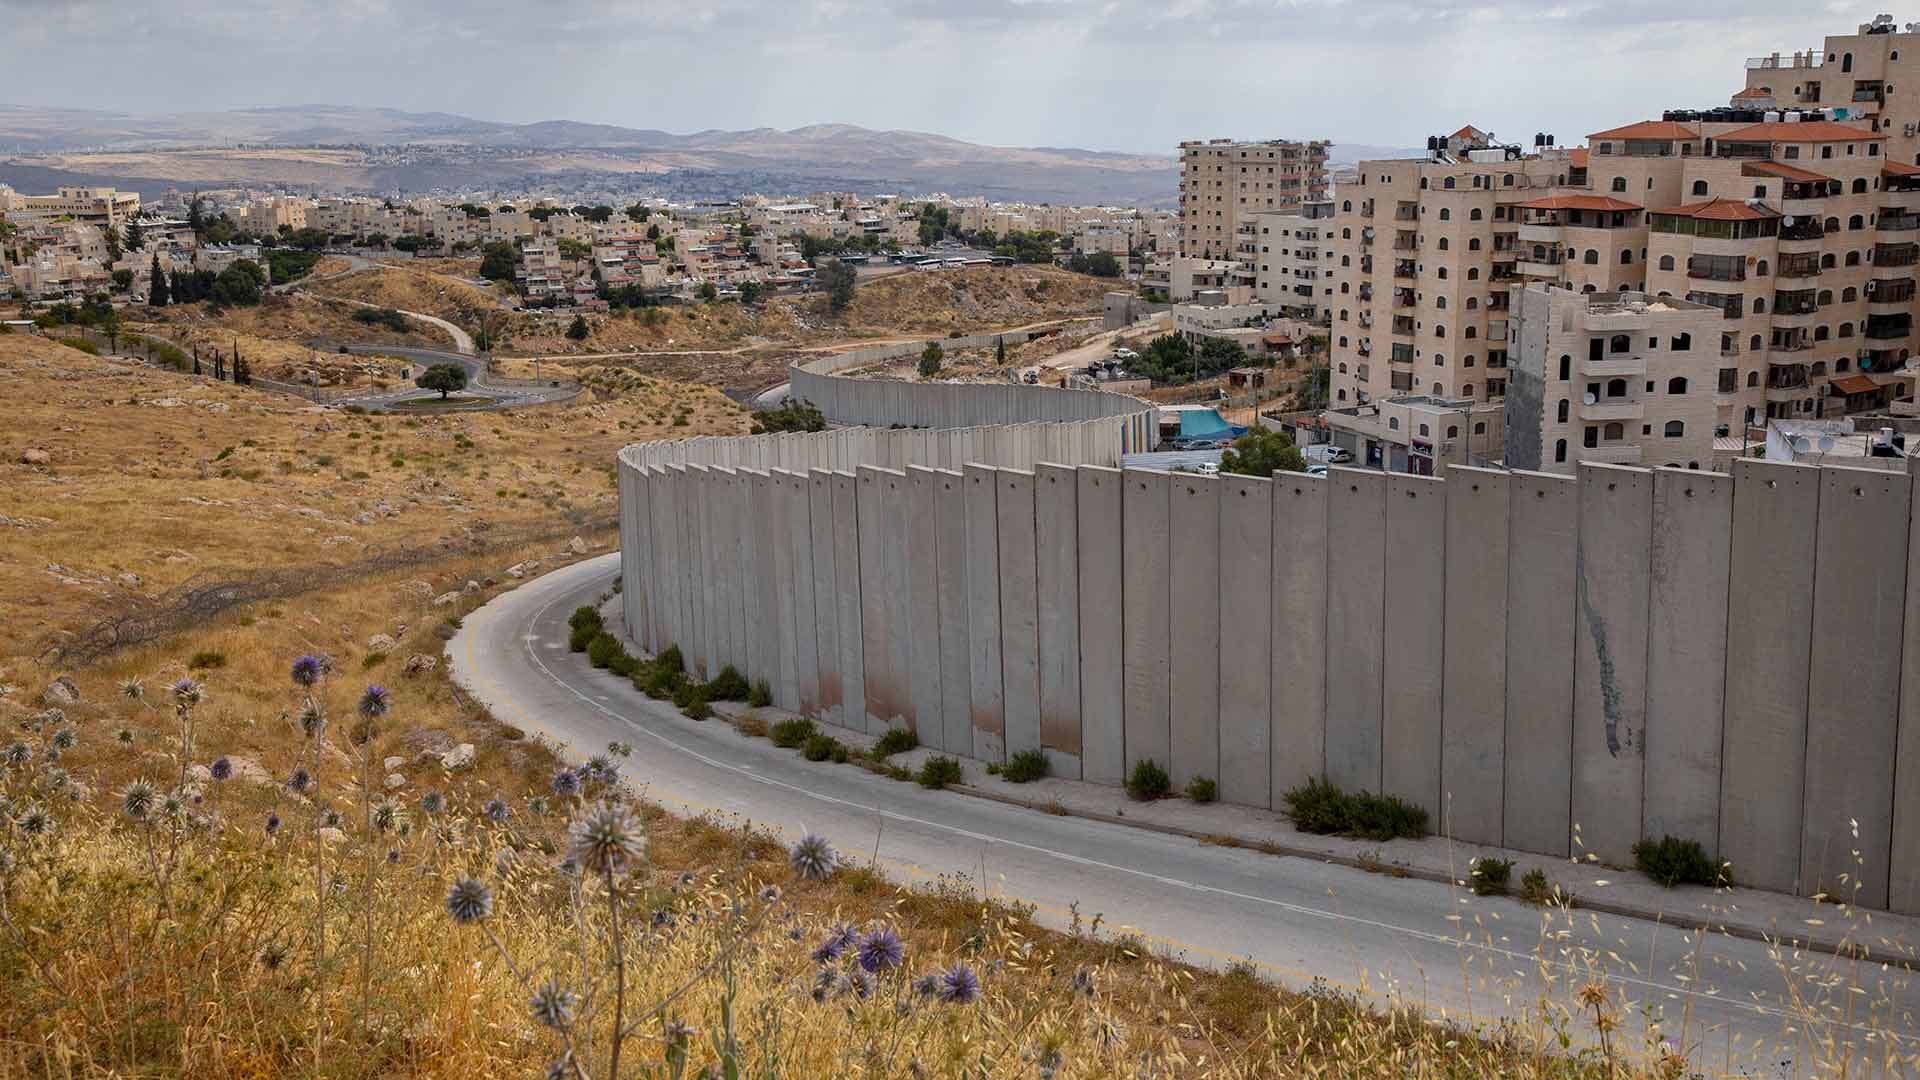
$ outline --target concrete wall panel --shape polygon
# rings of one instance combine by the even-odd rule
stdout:
[[[1123,474],[1122,512],[1126,530],[1123,545],[1124,586],[1122,595],[1125,732],[1125,765],[1129,771],[1142,760],[1152,760],[1164,769],[1171,766],[1170,713],[1171,709],[1169,589],[1171,565],[1169,504],[1171,481],[1169,474],[1130,470]]]
[[[793,547],[793,524],[790,473],[773,469],[767,477],[767,515],[764,520],[770,537],[773,594],[769,598],[769,609],[775,620],[775,677],[772,683],[772,702],[779,708],[796,711],[801,709],[798,678],[797,579]]]
[[[944,469],[937,474],[937,583],[939,612],[941,699],[939,724],[922,724],[921,737],[927,744],[953,753],[972,754],[971,713],[970,626],[968,612],[965,485],[961,473]]]
[[[888,469],[881,483],[883,551],[885,555],[883,595],[887,606],[887,664],[889,672],[889,696],[884,717],[888,727],[905,726],[911,731],[914,725],[913,678],[911,670],[910,575],[907,546],[910,497],[904,472]]]
[[[1040,683],[1040,738],[1053,775],[1074,779],[1081,777],[1081,668],[1079,608],[1079,557],[1076,470],[1058,465],[1042,464],[1035,466],[1035,493]]]
[[[1648,837],[1675,836],[1699,842],[1709,853],[1717,846],[1726,662],[1728,584],[1730,568],[1733,479],[1723,474],[1677,469],[1655,470],[1649,623],[1645,780],[1642,834]]]
[[[1905,914],[1920,914],[1920,859],[1913,858],[1911,853],[1920,852],[1920,528],[1910,527],[1907,542],[1907,572],[1903,634],[1901,695],[1895,761],[1895,797],[1892,827],[1893,850],[1899,857],[1891,864],[1889,909]],[[1909,458],[1911,485],[1920,486],[1920,473]],[[1910,504],[1920,504],[1920,493],[1910,488]]]
[[[1564,857],[1571,852],[1571,803],[1576,614],[1575,593],[1579,509],[1578,487],[1571,478],[1519,471],[1511,473],[1508,497],[1506,680],[1502,839],[1506,847]]]
[[[1581,465],[1579,489],[1575,694],[1571,813],[1586,853],[1594,853],[1611,865],[1631,865],[1633,844],[1641,837],[1646,731],[1647,656],[1653,479],[1647,470],[1608,465]]]
[[[1270,807],[1281,808],[1285,791],[1324,774],[1326,728],[1327,622],[1329,552],[1328,505],[1330,480],[1287,473],[1273,481],[1272,572],[1271,769]]]
[[[862,623],[863,606],[860,546],[858,480],[851,472],[835,472],[832,477],[835,572],[838,606],[838,628],[843,724],[858,728],[865,724],[865,633]]]
[[[1385,475],[1376,471],[1336,468],[1329,473],[1329,535],[1338,541],[1328,564],[1327,609],[1327,716],[1324,769],[1329,780],[1348,791],[1380,791],[1384,670],[1384,629],[1386,561]]]
[[[894,704],[888,646],[890,604],[886,591],[887,562],[884,470],[862,465],[856,469],[860,568],[860,616],[862,633],[864,725],[869,732],[884,732]]]
[[[821,706],[819,679],[818,618],[815,603],[810,489],[807,477],[801,473],[782,473],[782,487],[786,495],[788,524],[792,547],[794,592],[795,652],[795,680],[800,713],[813,715]]]
[[[1438,821],[1441,809],[1443,669],[1445,637],[1447,486],[1442,480],[1408,475],[1389,476],[1385,507],[1388,553],[1385,569],[1385,620],[1381,768],[1381,790],[1427,809],[1432,820]]]
[[[1224,474],[1219,481],[1219,577],[1217,582],[1219,618],[1219,798],[1229,802],[1265,808],[1270,800],[1272,625],[1273,480]]]
[[[941,726],[941,616],[938,584],[939,562],[938,474],[924,467],[914,466],[907,468],[906,550],[908,578],[909,668],[915,732],[926,742],[936,746]]]
[[[1077,531],[1080,582],[1079,601],[1082,773],[1086,780],[1112,784],[1122,783],[1125,776],[1124,728],[1124,685],[1122,472],[1107,468],[1077,469]]]
[[[1879,909],[1887,905],[1902,653],[1891,645],[1903,640],[1906,585],[1905,543],[1910,521],[1910,481],[1904,473],[1830,467],[1821,471],[1810,669],[1810,701],[1820,704],[1809,716],[1801,871],[1802,888]]]
[[[1725,729],[1722,776],[1720,858],[1731,862],[1734,878],[1744,884],[1781,891],[1797,890],[1801,866],[1798,847],[1786,839],[1800,834],[1806,760],[1808,691],[1820,483],[1817,468],[1744,459],[1733,463],[1735,483],[1729,600]]]
[[[1454,467],[1447,473],[1444,540],[1443,643],[1445,671],[1441,699],[1442,746],[1439,802],[1426,804],[1438,833],[1469,842],[1498,845],[1501,841],[1504,796],[1509,512],[1509,476],[1498,470]]]
[[[969,463],[964,472],[964,482],[970,685],[970,729],[974,756],[994,763],[1005,759],[1005,740],[997,512],[996,508],[997,478],[993,468]]]
[[[1186,474],[1170,477],[1170,632],[1171,654],[1170,687],[1171,776],[1175,790],[1183,790],[1192,779],[1204,778],[1218,782],[1220,767],[1220,738],[1221,598],[1220,486],[1216,479]]]
[[[840,670],[841,650],[838,633],[840,603],[836,587],[832,493],[832,475],[824,470],[814,469],[808,474],[809,519],[811,532],[816,622],[816,645],[819,661],[817,680],[820,711],[832,722],[842,722],[844,702]]]
[[[1034,474],[1009,468],[998,473],[996,508],[999,543],[1000,596],[1005,750],[1010,755],[1041,748],[1040,717],[1040,668],[1038,625],[1038,571]]]

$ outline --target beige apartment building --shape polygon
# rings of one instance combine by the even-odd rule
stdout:
[[[1903,31],[1890,16],[1880,15],[1850,35],[1826,36],[1824,47],[1747,59],[1744,88],[1733,98],[1736,106],[1776,111],[1821,110],[1826,119],[1866,123],[1870,129],[1887,138],[1885,156],[1905,164],[1920,164],[1920,33],[1913,33],[1914,23]]]
[[[122,192],[106,187],[59,187],[52,195],[24,195],[5,185],[0,185],[0,216],[18,225],[52,222],[64,218],[99,227],[123,228],[126,221],[140,212],[140,196],[134,192]]]
[[[1326,162],[1331,142],[1279,140],[1251,142],[1217,139],[1185,141],[1180,144],[1182,171],[1180,190],[1180,255],[1199,258],[1231,258],[1239,239],[1239,227],[1247,215],[1258,211],[1297,210],[1306,202],[1324,200],[1329,196]]]
[[[1258,211],[1250,214],[1241,227],[1243,242],[1236,251],[1253,272],[1254,291],[1259,300],[1282,311],[1286,316],[1319,322],[1327,315],[1334,291],[1333,254],[1327,235],[1333,226],[1334,202],[1326,200],[1309,202],[1296,211]]]
[[[1509,387],[1505,399],[1505,465],[1572,475],[1580,462],[1712,468],[1716,418],[1715,398],[1722,310],[1715,306],[1631,291],[1585,291],[1532,282],[1512,293]]]
[[[283,228],[296,231],[307,227],[308,212],[312,204],[306,199],[288,196],[259,199],[227,214],[239,228],[256,236],[274,237]]]

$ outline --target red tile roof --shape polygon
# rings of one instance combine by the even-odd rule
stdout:
[[[1716,137],[1719,142],[1836,142],[1885,139],[1887,136],[1833,121],[1819,120],[1813,121],[1759,123],[1727,132]]]
[[[1702,202],[1683,205],[1677,207],[1651,210],[1650,213],[1683,216],[1703,220],[1760,220],[1779,218],[1780,214],[1768,208],[1752,206],[1741,200],[1715,197]]]
[[[1698,139],[1702,135],[1697,128],[1683,123],[1670,121],[1645,121],[1591,134],[1588,139],[1684,140]]]
[[[1760,98],[1771,98],[1775,95],[1771,91],[1759,88],[1746,88],[1731,95],[1733,100]]]
[[[1742,170],[1744,176],[1774,176],[1797,181],[1815,181],[1824,182],[1833,179],[1822,174],[1780,162],[1766,161],[1744,163]]]
[[[1454,139],[1469,139],[1482,136],[1485,134],[1475,127],[1471,125],[1466,125],[1448,137]]]
[[[1891,160],[1883,161],[1882,168],[1883,176],[1894,176],[1905,177],[1920,176],[1920,166],[1915,166]]]
[[[1601,211],[1639,211],[1643,209],[1640,205],[1599,195],[1562,195],[1541,198],[1518,204],[1522,209],[1551,210],[1571,209]]]
[[[1848,375],[1834,378],[1829,382],[1834,391],[1843,395],[1870,393],[1881,388],[1869,375]]]

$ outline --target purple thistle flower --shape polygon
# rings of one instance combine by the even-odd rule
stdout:
[[[942,976],[938,972],[921,975],[913,981],[913,988],[916,995],[925,998],[933,998],[939,996],[942,985]]]
[[[870,973],[877,973],[898,967],[904,961],[904,945],[896,932],[889,927],[882,927],[868,933],[860,940],[858,950],[858,961],[861,968]]]
[[[212,779],[219,781],[225,781],[233,776],[233,767],[229,758],[222,756],[212,763],[209,770]]]
[[[813,953],[813,959],[820,963],[826,963],[836,960],[856,944],[858,937],[857,932],[851,925],[841,924],[830,929],[826,937]]]
[[[790,862],[795,872],[804,879],[818,881],[831,877],[839,858],[826,838],[807,832],[790,850]]]
[[[490,915],[493,903],[491,891],[483,882],[474,878],[464,878],[455,882],[449,891],[445,903],[447,911],[456,923],[469,924],[483,920]]]
[[[873,975],[863,968],[855,968],[847,974],[847,986],[858,1000],[868,1000],[876,994],[876,983]]]
[[[484,804],[482,812],[486,819],[495,824],[504,824],[510,816],[511,810],[502,798],[495,796]]]
[[[972,969],[963,964],[958,964],[941,974],[940,1000],[945,1003],[956,1005],[967,1005],[976,1001],[980,993],[980,980]]]
[[[445,807],[444,796],[436,790],[425,792],[420,801],[422,811],[429,815],[437,815],[443,811]]]
[[[552,780],[552,789],[555,794],[564,797],[568,797],[578,794],[581,789],[581,780],[579,775],[571,769],[562,769],[555,774]]]
[[[265,824],[265,829],[268,835],[271,836],[277,833],[281,826],[281,820],[278,815],[274,813],[270,813],[267,818]]]
[[[311,785],[311,776],[307,769],[301,767],[294,770],[287,783],[287,788],[296,793],[304,793]]]
[[[202,685],[190,677],[183,677],[172,684],[170,689],[176,701],[183,705],[195,705],[203,700],[204,692]]]
[[[291,665],[290,673],[292,681],[297,685],[303,687],[312,687],[325,673],[326,666],[321,657],[311,654],[305,654],[296,658]]]
[[[364,691],[359,702],[359,709],[362,715],[370,719],[385,716],[391,705],[389,692],[384,686],[370,685]]]

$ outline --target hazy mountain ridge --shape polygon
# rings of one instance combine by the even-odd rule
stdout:
[[[473,187],[534,185],[557,176],[699,174],[705,184],[764,182],[770,177],[796,183],[833,181],[865,190],[952,191],[1023,200],[1171,205],[1177,200],[1178,166],[1173,156],[1053,147],[992,147],[933,133],[824,123],[790,129],[706,130],[687,133],[561,120],[509,124],[444,113],[315,104],[140,116],[121,112],[0,105],[0,152],[17,155],[0,167],[0,179],[30,168],[93,178],[123,176],[149,183],[264,185],[351,190],[419,189],[445,186],[453,174],[441,163],[396,164],[389,160],[317,164],[312,158],[277,169],[248,151],[345,146],[477,149],[476,160],[467,163]]]

